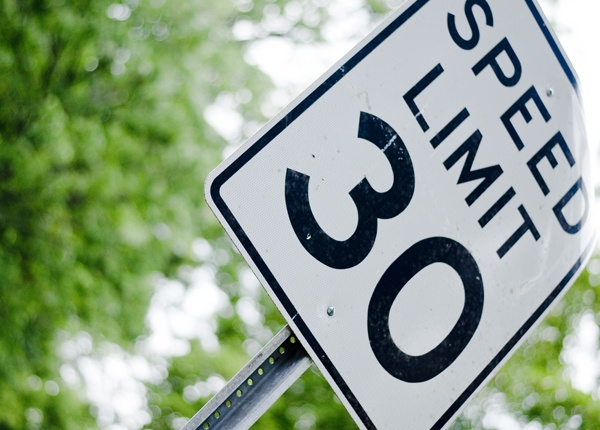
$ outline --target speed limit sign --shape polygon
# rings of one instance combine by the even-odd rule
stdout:
[[[410,0],[236,153],[213,172],[206,183],[207,200],[315,362],[362,429],[442,429],[517,346],[519,342],[571,284],[594,246],[593,200],[585,132],[577,78],[534,0]]]

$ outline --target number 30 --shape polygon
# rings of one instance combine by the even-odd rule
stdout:
[[[308,194],[309,176],[290,169],[286,173],[285,195],[288,214],[296,235],[306,250],[321,263],[336,269],[346,269],[356,266],[364,260],[373,247],[377,233],[377,220],[394,218],[406,209],[414,194],[415,180],[412,162],[407,149],[399,136],[387,123],[375,116],[361,111],[358,137],[370,141],[382,150],[390,163],[394,176],[393,186],[386,193],[377,193],[365,178],[349,192],[358,210],[358,225],[353,235],[345,241],[337,241],[325,233],[318,224],[312,212]]]
[[[451,365],[463,351],[473,336],[480,322],[484,299],[483,281],[476,261],[466,248],[452,239],[441,237],[431,237],[416,243],[395,260],[378,282],[370,301],[368,311],[368,333],[372,351],[383,368],[395,378],[412,383],[427,381],[437,376]],[[403,141],[391,126],[376,116],[361,111],[359,123],[358,137],[373,143],[383,151],[389,162],[394,176],[393,184],[387,192],[377,193],[365,178],[349,192],[357,208],[358,214],[358,225],[350,238],[344,241],[337,241],[324,232],[313,215],[308,196],[309,176],[291,169],[286,171],[285,192],[286,206],[292,227],[301,244],[314,258],[329,267],[336,269],[348,269],[361,263],[372,250],[377,234],[378,219],[391,219],[401,214],[408,206],[413,196],[415,187],[415,176],[411,158]],[[404,286],[419,272],[430,265],[438,262],[446,264],[458,273],[465,291],[465,303],[458,321],[448,335],[436,348],[421,356],[410,356],[399,349],[392,339],[389,326],[389,315],[394,301]]]

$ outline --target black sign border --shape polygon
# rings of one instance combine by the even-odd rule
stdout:
[[[363,47],[278,121],[261,137],[218,175],[209,186],[210,195],[216,207],[287,312],[312,349],[344,395],[366,428],[370,430],[376,430],[375,426],[306,324],[242,228],[221,196],[220,191],[221,187],[246,164],[323,95],[337,83],[378,46],[432,0],[416,0],[413,4],[409,5],[406,10],[378,33]],[[431,430],[441,429],[454,415],[510,352],[560,294],[578,272],[593,249],[594,240],[591,240],[583,253],[543,303],[433,426]],[[533,0],[523,0],[527,5],[575,91],[579,97],[578,81],[574,73]]]

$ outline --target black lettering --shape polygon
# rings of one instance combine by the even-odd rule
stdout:
[[[537,166],[541,161],[542,159],[546,158],[553,169],[558,165],[558,162],[551,150],[557,145],[559,146],[568,162],[571,167],[574,166],[575,162],[574,158],[568,147],[568,146],[561,133],[559,132],[551,138],[527,163],[530,170],[544,195],[548,195],[550,191]]]
[[[511,201],[516,194],[515,190],[512,187],[501,197],[496,202],[478,221],[481,227],[483,228],[496,216],[499,211],[505,207],[507,203]]]
[[[521,114],[528,124],[532,119],[532,115],[525,105],[529,100],[533,101],[546,123],[552,118],[542,101],[534,86],[532,86],[500,117],[505,127],[516,146],[519,151],[524,147],[523,142],[511,121],[511,120],[517,113]]]
[[[490,66],[501,84],[507,87],[511,87],[515,85],[519,82],[522,72],[522,66],[515,52],[507,39],[504,38],[472,68],[473,71],[476,76],[488,66]],[[511,62],[514,69],[512,76],[507,76],[498,62],[498,57],[503,53],[505,53]]]
[[[438,64],[429,72],[414,86],[404,95],[404,99],[413,114],[417,120],[424,133],[430,128],[426,121],[415,102],[415,100],[423,91],[427,87],[445,71],[441,65],[442,64]]]
[[[564,231],[572,235],[578,233],[586,222],[589,210],[589,201],[586,187],[581,176],[576,183],[569,190],[561,200],[553,207],[553,211],[556,217]],[[575,224],[570,224],[566,219],[563,213],[563,209],[580,190],[585,203],[583,214],[579,221]]]
[[[457,128],[468,118],[470,114],[465,107],[459,114],[450,121],[450,123],[445,126],[430,142],[433,148],[435,149]]]
[[[484,303],[484,291],[482,277],[476,261],[466,248],[454,240],[442,237],[432,237],[416,243],[401,255],[386,271],[378,283],[370,300],[368,310],[368,332],[371,348],[378,361],[389,374],[400,380],[411,383],[423,382],[434,378],[450,366],[464,350],[473,336],[480,322]],[[449,334],[439,345],[429,352],[420,356],[411,356],[399,349],[392,339],[389,324],[389,316],[394,301],[409,281],[422,270],[434,263],[445,263],[456,271],[462,281],[465,294],[465,303],[458,321]]]
[[[493,15],[491,9],[486,0],[467,0],[465,4],[465,13],[471,32],[471,37],[467,39],[462,37],[459,33],[456,26],[456,20],[454,15],[449,13],[447,19],[449,32],[453,40],[458,46],[464,50],[471,50],[478,44],[480,37],[480,32],[473,10],[475,6],[479,6],[485,15],[485,22],[487,26],[492,27],[493,25]]]
[[[369,141],[381,149],[387,158],[393,171],[394,181],[390,189],[383,193],[376,192],[365,178],[355,187],[349,193],[357,208],[358,214],[358,225],[352,236],[343,242],[335,240],[322,230],[315,218],[310,205],[308,191],[310,176],[287,168],[285,186],[285,198],[289,219],[296,235],[303,246],[312,256],[322,263],[332,268],[343,269],[354,267],[366,258],[374,244],[377,233],[377,220],[393,218],[405,210],[412,198],[415,186],[415,177],[411,158],[405,145],[398,134],[386,122],[375,116],[361,111],[358,133],[358,137]]]
[[[461,184],[475,180],[482,179],[481,183],[469,194],[465,200],[470,207],[503,173],[502,168],[498,165],[491,166],[480,169],[473,170],[474,161],[482,139],[482,133],[478,130],[452,154],[447,158],[444,164],[447,171],[459,161],[462,157],[466,155],[466,159],[461,171],[457,184]]]
[[[500,258],[502,258],[506,255],[507,252],[511,250],[514,245],[529,231],[531,232],[535,240],[539,240],[540,235],[531,218],[522,204],[518,209],[524,221],[524,222],[502,246],[496,251]]]

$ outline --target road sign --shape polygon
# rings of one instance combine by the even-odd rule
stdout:
[[[410,0],[236,153],[213,172],[206,183],[207,200],[329,382],[362,429],[442,429],[517,346],[519,342],[573,281],[593,248],[594,234],[589,156],[576,76],[534,0]]]

